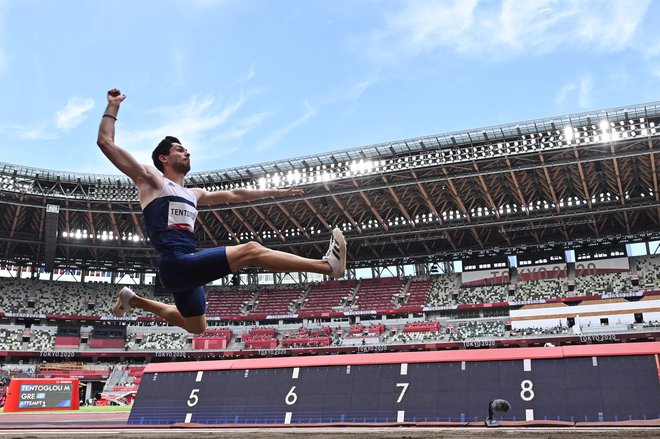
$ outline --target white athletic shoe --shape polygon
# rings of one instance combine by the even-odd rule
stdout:
[[[331,277],[336,278],[341,278],[345,276],[346,266],[346,242],[340,229],[335,227],[332,232],[329,248],[326,254],[322,259],[330,264],[332,270]]]
[[[112,309],[112,313],[117,317],[123,317],[128,314],[131,307],[129,303],[132,298],[136,296],[136,295],[132,290],[127,287],[123,287],[117,294],[117,299]]]

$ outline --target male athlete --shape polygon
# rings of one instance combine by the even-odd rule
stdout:
[[[346,244],[341,231],[337,228],[333,229],[328,252],[320,259],[310,259],[266,248],[255,242],[197,251],[193,233],[197,212],[196,207],[229,203],[238,203],[270,197],[285,197],[303,194],[302,190],[293,188],[261,190],[236,189],[211,192],[201,188],[184,188],[184,177],[190,170],[190,154],[176,137],[166,136],[152,153],[153,166],[139,164],[134,157],[114,143],[116,119],[121,102],[127,97],[117,89],[111,89],[107,95],[108,103],[100,124],[97,143],[101,150],[116,167],[131,179],[138,188],[140,203],[144,216],[146,233],[158,254],[158,275],[162,285],[173,293],[175,306],[141,297],[125,287],[120,290],[112,311],[117,316],[123,316],[132,308],[140,308],[160,316],[170,323],[193,333],[203,333],[206,328],[204,285],[245,267],[254,266],[278,272],[315,272],[337,278],[344,277],[346,264]]]

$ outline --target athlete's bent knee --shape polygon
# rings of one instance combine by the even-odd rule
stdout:
[[[257,242],[251,241],[243,244],[227,247],[227,256],[230,268],[234,272],[247,266],[251,266],[259,262],[266,248]]]
[[[255,241],[251,241],[246,243],[244,248],[246,259],[250,262],[254,262],[255,259],[259,257],[264,248],[261,244]]]
[[[245,251],[249,253],[255,253],[259,252],[264,248],[259,242],[255,241],[250,241],[245,244]]]
[[[206,321],[188,321],[190,322],[186,322],[186,325],[184,329],[185,329],[191,333],[196,334],[203,334],[205,331],[207,326]]]

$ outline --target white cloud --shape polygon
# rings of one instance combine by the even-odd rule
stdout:
[[[196,163],[199,160],[215,160],[235,154],[244,155],[249,155],[243,140],[247,135],[256,129],[274,113],[271,111],[266,111],[250,115],[233,123],[231,126],[204,140],[206,147],[196,149],[194,159]]]
[[[276,144],[289,133],[305,123],[317,114],[321,108],[342,101],[349,101],[353,102],[357,101],[368,88],[379,80],[375,78],[371,78],[360,82],[352,86],[347,89],[321,99],[316,104],[310,104],[306,99],[303,104],[305,108],[303,114],[298,117],[287,124],[277,129],[267,136],[257,145],[256,150],[261,151],[272,147]]]
[[[16,124],[5,124],[0,126],[0,132],[8,137],[26,140],[49,140],[57,137],[55,133],[49,130],[46,126],[42,125],[28,126]]]
[[[58,138],[60,133],[58,131],[68,132],[78,126],[87,118],[86,113],[94,107],[96,102],[91,98],[71,97],[65,107],[58,111],[55,116],[55,127],[53,127],[53,121],[49,116],[47,124],[42,121],[35,121],[27,125],[10,123],[0,126],[0,130],[10,137],[23,140],[50,140]]]
[[[366,90],[379,81],[377,78],[370,78],[360,82],[349,88],[345,93],[340,95],[335,98],[329,100],[329,102],[344,100],[357,101],[362,95]]]
[[[569,96],[573,93],[576,88],[576,87],[575,83],[569,83],[571,84],[566,84],[562,86],[557,94],[555,101],[558,105],[560,105],[564,104]]]
[[[27,140],[48,140],[53,139],[57,137],[54,133],[48,130],[44,127],[29,128],[25,128],[17,132],[19,138]]]
[[[214,146],[206,141],[220,127],[244,105],[244,96],[217,108],[216,99],[212,96],[194,96],[178,105],[156,108],[148,113],[154,116],[149,127],[133,130],[118,130],[116,139],[118,144],[125,147],[140,161],[144,163],[151,163],[151,151],[162,138],[168,135],[178,137],[190,151],[193,156],[205,157]]]
[[[253,114],[236,122],[227,130],[220,133],[213,137],[213,141],[223,142],[239,140],[252,131],[274,113],[273,111],[266,111],[254,114]]]
[[[476,27],[473,22],[476,8],[478,4],[478,0],[456,0],[450,3],[444,2],[415,2],[407,3],[405,9],[388,17],[388,25],[394,37],[398,41],[399,49],[408,49],[415,53],[424,52],[440,46],[453,45],[458,51],[465,50],[460,46],[467,42],[463,37]]]
[[[254,78],[256,74],[256,70],[254,65],[251,65],[250,67],[244,76],[238,79],[234,84],[235,85],[239,85],[247,82]]]
[[[591,98],[592,86],[593,82],[592,77],[587,75],[581,78],[579,82],[578,95],[578,102],[581,107],[586,108],[591,107]]]
[[[67,132],[81,124],[86,118],[85,113],[94,108],[95,103],[93,98],[87,98],[71,97],[64,109],[57,112],[56,119],[56,125],[61,130]]]
[[[201,133],[217,127],[222,124],[241,107],[244,102],[244,97],[240,96],[236,101],[229,103],[218,110],[212,111],[216,99],[212,96],[194,96],[187,101],[172,107],[161,107],[153,110],[164,122],[155,129],[161,131],[179,132],[181,136],[188,135],[192,137],[196,137]]]
[[[216,159],[234,153],[248,154],[247,146],[243,145],[243,139],[262,125],[275,114],[274,109],[245,114],[244,107],[247,100],[264,92],[265,88],[252,88],[233,101],[221,103],[212,95],[194,96],[176,105],[155,108],[145,113],[145,118],[151,121],[142,128],[127,129],[122,126],[117,130],[116,137],[117,144],[125,148],[142,163],[151,163],[151,152],[160,139],[167,135],[177,136],[191,153],[194,168],[200,168],[195,160]],[[288,134],[314,117],[321,107],[341,101],[356,101],[377,80],[368,79],[323,99],[314,104],[304,102],[304,111],[300,116],[267,134],[255,145],[250,145],[250,150],[262,151],[275,145]],[[256,74],[252,66],[242,79],[247,81]]]
[[[170,70],[167,79],[171,86],[176,87],[180,87],[186,85],[185,67],[184,69],[186,63],[185,58],[185,53],[182,49],[178,48],[171,48],[171,56],[169,57],[170,63]]]
[[[636,46],[635,38],[638,27],[644,18],[650,4],[650,0],[625,0],[614,2],[600,1],[597,6],[592,2],[581,0],[504,0],[500,2],[473,0],[436,1],[424,0],[403,2],[403,9],[389,12],[385,17],[385,27],[369,36],[366,42],[373,57],[391,59],[413,56],[438,50],[450,50],[464,55],[492,59],[506,59],[524,54],[539,54],[553,52],[561,48],[570,49],[575,48],[605,52],[613,52]]]
[[[574,101],[581,107],[586,109],[591,107],[591,97],[593,81],[592,75],[585,74],[576,81],[564,85],[559,89],[555,101],[558,105],[562,105],[567,102]]]
[[[306,101],[304,103],[305,109],[304,113],[296,119],[274,131],[259,143],[256,148],[257,151],[261,151],[270,148],[276,144],[290,132],[302,125],[315,115],[318,111],[318,107],[312,106]]]

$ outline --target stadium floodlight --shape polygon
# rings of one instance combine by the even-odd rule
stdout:
[[[565,127],[564,126],[563,132],[565,140],[570,143],[574,138],[575,137],[574,134],[573,128],[569,125]]]

